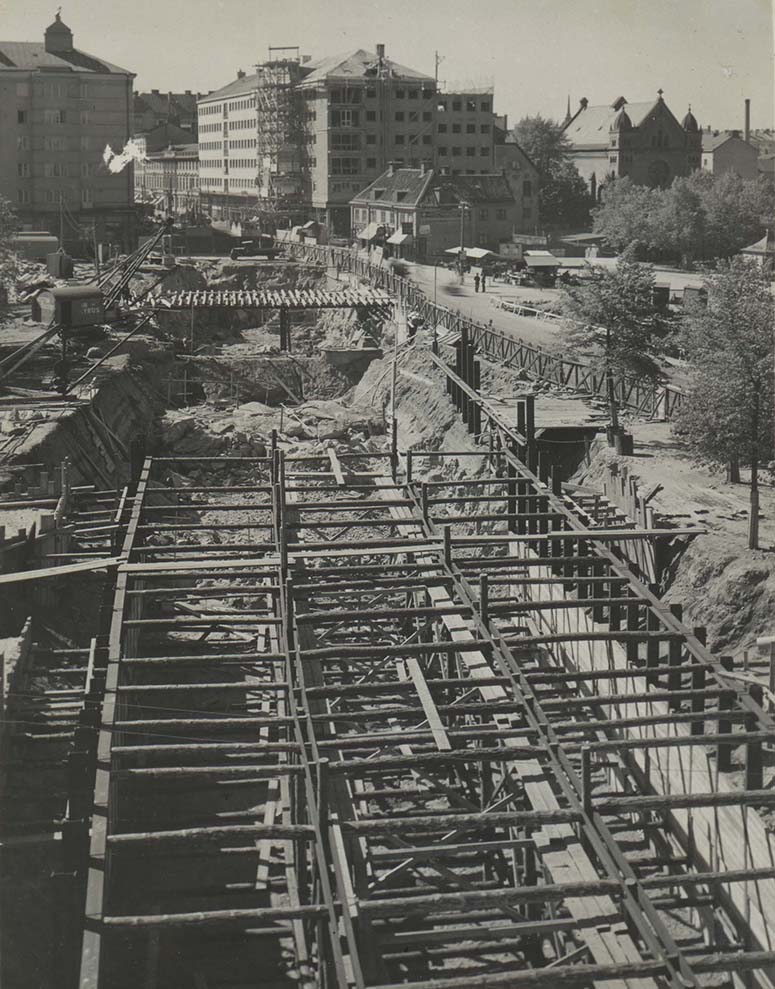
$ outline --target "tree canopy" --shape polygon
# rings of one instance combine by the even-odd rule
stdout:
[[[695,305],[685,317],[679,334],[691,368],[691,380],[674,426],[676,433],[684,437],[705,457],[720,464],[734,460],[754,466],[773,455],[773,376],[775,305],[768,278],[759,265],[749,259],[737,257],[720,263],[717,271],[706,276],[707,306]]]
[[[534,163],[539,173],[541,218],[547,225],[569,228],[584,226],[588,221],[591,202],[586,184],[574,166],[567,158],[570,146],[560,123],[539,115],[523,117],[513,129],[514,138]]]
[[[617,252],[633,244],[638,257],[652,261],[668,260],[683,263],[729,257],[761,236],[762,218],[775,214],[775,188],[769,179],[743,180],[733,172],[716,177],[704,171],[697,171],[684,178],[677,178],[669,188],[662,190],[636,185],[628,178],[619,179],[606,186],[604,203],[593,211],[595,233],[602,233]]]
[[[657,378],[661,370],[655,356],[663,349],[665,337],[671,326],[671,316],[656,304],[654,298],[655,277],[652,268],[635,260],[632,251],[626,251],[612,268],[593,268],[593,277],[581,285],[564,288],[563,310],[573,320],[566,334],[567,343],[575,350],[588,355],[604,355],[606,366],[617,372]]]

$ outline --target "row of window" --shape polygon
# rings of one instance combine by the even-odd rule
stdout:
[[[250,96],[243,99],[229,102],[228,107],[230,111],[255,108],[256,104],[255,96]]]
[[[34,141],[27,135],[19,135],[17,139],[17,151],[41,150],[45,151],[64,152],[70,150],[77,150],[79,146],[81,151],[92,150],[89,136],[80,136],[78,146],[74,139],[69,140],[63,136],[43,136],[40,143]]]
[[[257,159],[231,159],[230,164],[232,168],[250,168],[255,169],[257,166]]]
[[[478,128],[478,132],[482,134],[490,134],[491,130],[491,125],[487,124],[480,124]],[[473,134],[477,133],[477,124],[472,123],[467,123],[465,133],[469,134]],[[461,124],[454,122],[451,126],[451,133],[462,133]],[[447,133],[448,125],[445,123],[439,123],[437,126],[438,133]]]
[[[95,167],[92,163],[86,162],[69,164],[60,162],[44,162],[42,175],[47,178],[88,177],[94,174]],[[29,162],[18,162],[17,167],[17,176],[21,178],[29,178],[33,176],[33,171]],[[40,175],[40,171],[36,170],[35,174]]]
[[[333,103],[359,103],[364,90],[358,87],[344,89],[332,88],[328,95],[329,101]],[[430,89],[415,89],[395,88],[392,93],[392,99],[402,99],[417,100],[421,98],[426,99],[433,99],[434,91]],[[372,99],[377,97],[377,88],[373,86],[366,86],[365,91],[365,99]],[[319,95],[310,90],[306,98],[314,99]]]
[[[88,98],[91,94],[91,86],[86,82],[57,81],[57,82],[34,83],[32,89],[33,94],[38,97],[53,98]],[[16,97],[21,98],[30,98],[30,84],[26,82],[16,83]]]
[[[395,111],[394,116],[394,120],[397,122],[402,122],[406,119],[409,122],[419,122],[420,118],[420,111],[410,111],[406,113],[403,111]],[[428,122],[432,120],[432,113],[429,111],[422,111],[422,120]]]
[[[451,149],[445,146],[438,146],[437,151],[439,157],[447,157],[451,155],[456,157],[462,155],[463,149],[459,146],[453,146]],[[465,155],[468,157],[476,157],[476,149],[474,146],[465,148]],[[479,150],[480,157],[490,157],[490,148],[482,146]]]
[[[45,202],[52,205],[61,203],[72,203],[72,198],[68,192],[64,190],[60,191],[56,190],[48,189],[45,192]],[[80,203],[82,207],[91,207],[93,204],[92,191],[87,188],[82,188],[80,195]],[[30,189],[20,188],[17,192],[17,201],[21,204],[31,204],[31,199]]]
[[[43,112],[43,123],[47,125],[61,125],[67,123],[79,123],[82,125],[88,125],[90,117],[88,110],[68,111],[64,109],[45,109]],[[17,124],[27,124],[32,122],[31,113],[29,110],[23,110],[19,109],[17,112]]]
[[[478,102],[474,99],[467,99],[465,102],[465,112],[477,112],[477,109],[482,112],[491,112],[491,100],[483,100]],[[449,104],[452,112],[463,112],[463,101],[458,99],[449,101],[442,99],[437,102],[437,110],[440,112],[446,112]]]
[[[198,112],[200,116],[207,115],[220,114],[222,111],[222,104],[204,104],[206,105],[199,105]]]

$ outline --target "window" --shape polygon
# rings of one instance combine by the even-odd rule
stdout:
[[[461,125],[458,123],[453,123],[452,126],[452,133],[461,133]]]
[[[470,157],[474,157],[477,150],[473,147],[467,147],[466,150],[466,156]]]
[[[346,150],[350,151],[359,150],[360,146],[360,134],[342,133],[331,133],[331,148],[334,150]]]
[[[411,100],[412,99],[416,99],[415,100],[419,98],[419,91],[415,89],[413,90],[409,90],[408,94],[408,98]]]
[[[383,198],[385,194],[386,190],[383,188],[379,189],[375,189],[373,192],[373,196],[375,200],[379,200]]]
[[[395,135],[394,141],[396,145],[404,145],[405,143],[405,139],[404,135]]]
[[[462,108],[462,104],[460,100],[452,101],[452,112],[460,112]]]
[[[437,105],[437,111],[442,112],[446,112],[447,108],[447,104],[446,101],[439,101]]]
[[[28,122],[28,115],[26,110],[17,110],[17,124],[24,124]]]
[[[93,203],[92,198],[92,194],[91,189],[87,188],[82,188],[81,193],[81,202],[82,206],[87,207],[91,207]]]
[[[29,150],[29,139],[26,135],[17,137],[17,151],[24,151]]]
[[[476,132],[476,125],[470,123],[466,125],[466,133],[472,134]]]
[[[461,154],[461,147],[457,146],[453,146],[455,147],[452,147],[452,156],[460,156]]]
[[[343,109],[341,110],[335,110],[331,111],[331,127],[357,127],[359,123],[359,113],[350,109]]]
[[[403,190],[402,191],[398,191],[396,194],[396,199],[399,203],[400,202],[404,201],[406,198],[407,192]]]
[[[376,98],[376,89],[373,87],[367,87],[365,92],[366,98]]]
[[[30,200],[30,195],[29,190],[25,189],[19,189],[18,192],[18,202],[24,204],[29,204]]]
[[[476,101],[472,99],[466,100],[466,112],[476,112],[477,107],[476,105]]]
[[[397,111],[396,110],[394,119],[398,122],[399,121],[403,122],[405,118],[404,112],[402,111]]]
[[[447,133],[447,124],[445,123],[440,123],[437,127],[437,132],[440,133]]]
[[[425,122],[430,122],[432,119],[432,113],[429,111],[423,111],[422,116],[422,120]]]
[[[395,90],[395,97],[398,99],[404,99],[406,95],[406,93],[404,89],[400,88]]]
[[[523,183],[523,190],[522,188],[523,197],[528,198],[532,196],[532,184],[531,180],[524,180]]]
[[[485,134],[489,134],[491,130],[491,128],[489,124],[484,124],[480,125],[480,133]]]
[[[417,123],[419,120],[419,115],[418,111],[413,110],[409,112],[409,122]]]
[[[359,159],[355,158],[344,157],[342,158],[331,158],[331,175],[356,175],[359,171]]]
[[[506,208],[498,208],[496,211],[496,219],[501,220],[506,220]]]
[[[80,136],[80,151],[86,151],[90,150],[90,138],[87,136]]]
[[[60,109],[48,109],[44,111],[44,123],[49,125],[54,124],[65,124],[65,111]]]
[[[448,150],[446,146],[441,146],[437,148],[438,154],[438,155],[442,157],[446,157],[448,154]]]
[[[63,198],[60,194],[55,192],[54,190],[48,189],[46,192],[46,202],[49,203],[59,202]]]
[[[480,156],[483,157],[488,157],[490,152],[488,147],[480,147]]]
[[[366,122],[374,122],[377,120],[377,116],[376,111],[372,110],[366,110]]]
[[[367,145],[372,145],[376,144],[376,134],[366,134],[366,141]]]
[[[81,82],[79,86],[79,95],[81,99],[88,98],[89,94],[89,84],[85,82]]]
[[[480,106],[481,112],[490,112],[491,108],[491,104],[490,101],[482,101]]]
[[[17,176],[25,178],[29,177],[29,164],[26,162],[21,162],[17,164]]]

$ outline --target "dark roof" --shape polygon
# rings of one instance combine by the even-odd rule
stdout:
[[[187,143],[185,144],[171,144],[164,148],[148,153],[148,159],[161,160],[168,158],[189,157],[198,155],[198,143]]]
[[[190,142],[192,136],[191,132],[171,123],[165,123],[157,126],[147,131],[138,133],[134,137],[141,136],[145,138],[147,152],[160,150],[171,144],[185,144]]]
[[[144,106],[156,114],[160,115],[183,116],[196,114],[196,107],[198,94],[190,93],[175,93],[146,92],[134,94],[134,112],[142,112]]]
[[[77,71],[110,74],[135,75],[130,71],[76,49],[55,53],[47,52],[43,42],[22,42],[0,41],[0,71],[7,68],[29,70],[44,68],[73,69]]]
[[[455,205],[463,201],[475,205],[497,202],[512,201],[514,197],[506,178],[500,174],[489,174],[469,176],[442,176],[430,169],[425,170],[406,168],[396,168],[390,176],[387,171],[354,197],[350,203],[360,204],[365,202],[389,204],[416,205],[431,196],[438,205]]]
[[[434,174],[431,168],[422,173],[420,169],[402,168],[394,168],[392,176],[386,171],[373,182],[354,197],[352,201],[364,201],[394,204],[415,205],[420,201]],[[375,198],[375,192],[379,192],[379,196]]]
[[[301,83],[304,86],[329,79],[367,78],[376,74],[378,58],[375,53],[359,49],[348,53],[331,56],[309,64],[306,68],[312,70]],[[382,62],[387,69],[390,79],[424,82],[434,81],[431,77],[386,58]]]

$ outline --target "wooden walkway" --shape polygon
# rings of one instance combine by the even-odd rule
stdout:
[[[374,307],[393,307],[394,301],[388,292],[381,289],[364,287],[359,289],[345,288],[335,291],[312,289],[290,290],[286,289],[246,290],[183,290],[159,294],[154,301],[157,306],[168,309],[216,308],[245,308],[292,311],[318,309]]]

